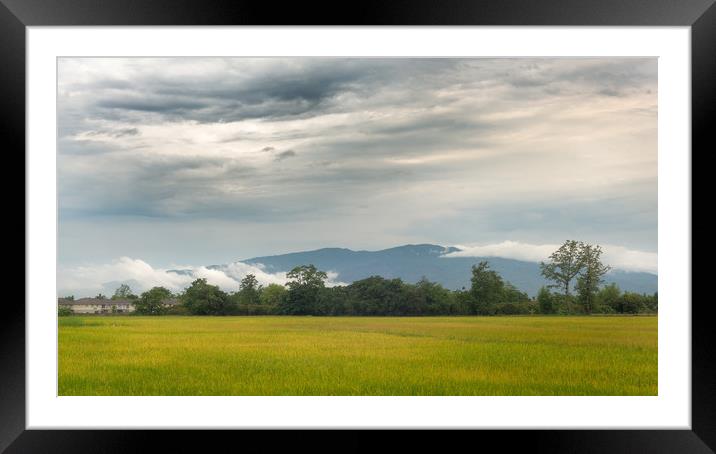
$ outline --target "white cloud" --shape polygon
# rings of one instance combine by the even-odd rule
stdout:
[[[275,284],[284,285],[288,280],[285,272],[270,273],[265,271],[262,264],[251,265],[241,262],[235,262],[225,266],[223,272],[230,278],[239,281],[248,274],[254,274],[261,285]]]
[[[327,276],[326,286],[330,287],[341,286],[345,286],[350,284],[345,282],[339,281],[337,280],[339,275],[340,274],[334,271],[328,271],[326,272]]]
[[[648,252],[629,249],[620,246],[608,245],[604,247],[604,262],[610,264],[613,268],[631,271],[641,271],[657,273],[658,269],[658,254],[653,252]]]
[[[94,296],[99,293],[111,293],[122,283],[128,283],[135,293],[141,293],[155,286],[163,286],[176,293],[187,287],[197,278],[206,278],[208,283],[219,286],[222,290],[229,292],[238,290],[242,278],[249,274],[254,274],[261,285],[276,284],[284,285],[288,280],[285,272],[268,273],[261,264],[251,265],[240,262],[235,262],[218,269],[201,266],[179,266],[171,268],[183,273],[172,272],[168,269],[154,268],[143,260],[126,257],[122,257],[110,263],[93,266],[66,267],[58,269],[58,296],[73,295],[77,297]],[[338,273],[328,270],[326,286],[347,285],[337,280]]]
[[[78,296],[93,296],[99,292],[106,292],[106,283],[129,281],[138,286],[134,291],[143,291],[154,286],[162,286],[174,290],[179,289],[187,281],[188,277],[153,268],[144,261],[127,257],[122,257],[110,263],[94,266],[61,267],[58,271],[58,291],[60,295],[71,294]]]
[[[500,257],[533,262],[537,262],[545,260],[559,245],[536,245],[507,240],[500,243],[484,245],[477,245],[473,246],[459,245],[454,246],[462,250],[447,254],[444,257]]]
[[[499,243],[483,245],[455,245],[460,251],[447,254],[443,257],[499,257],[532,262],[538,262],[546,260],[550,254],[556,250],[560,245],[556,244],[531,244],[508,240]],[[615,245],[602,245],[603,254],[602,261],[616,269],[628,271],[637,271],[657,273],[658,267],[658,254],[653,252],[638,251]]]

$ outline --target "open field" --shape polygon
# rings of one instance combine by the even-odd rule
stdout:
[[[59,318],[59,395],[657,395],[657,317],[426,317],[422,318],[332,317],[202,317],[75,316]]]

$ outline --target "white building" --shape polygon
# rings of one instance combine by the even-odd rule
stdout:
[[[99,314],[122,313],[129,313],[135,310],[134,303],[130,300],[119,300],[88,298],[82,298],[75,300],[59,298],[57,303],[61,307],[68,307],[72,309],[75,314]]]
[[[135,311],[134,300],[124,299],[119,299],[115,300],[109,299],[87,298],[82,298],[74,300],[59,297],[58,302],[59,307],[70,307],[75,314],[102,314],[125,313],[130,313]],[[168,308],[179,305],[180,301],[175,298],[171,298],[164,301],[164,306]]]

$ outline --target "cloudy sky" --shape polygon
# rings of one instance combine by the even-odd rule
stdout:
[[[446,59],[222,58],[61,58],[58,63],[58,133],[59,271],[69,277],[135,260],[155,269],[225,263],[255,256],[329,247],[375,250],[410,243],[457,244],[478,253],[538,257],[546,248],[571,238],[607,245],[622,269],[656,269],[657,234],[657,60],[648,58],[571,59]]]

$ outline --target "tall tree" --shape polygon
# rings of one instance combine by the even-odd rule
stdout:
[[[185,306],[191,314],[198,315],[228,315],[234,313],[236,308],[234,303],[225,292],[224,292],[217,286],[208,284],[206,278],[201,278],[194,281],[185,291],[181,298]]]
[[[582,257],[582,251],[583,243],[573,240],[568,240],[549,256],[549,263],[541,262],[540,265],[542,275],[548,280],[555,282],[551,286],[562,290],[568,305],[570,305],[570,287],[571,283],[577,276],[583,268]]]
[[[483,261],[478,264],[472,266],[471,288],[470,292],[473,300],[473,313],[484,315],[491,315],[495,312],[497,305],[503,302],[505,294],[505,286],[504,282],[499,274],[493,270],[489,270],[489,265],[487,261]]]
[[[240,281],[239,301],[241,304],[256,305],[261,303],[260,298],[261,286],[256,278],[255,274],[248,274]]]
[[[358,315],[418,315],[419,309],[418,304],[410,293],[406,291],[406,287],[401,279],[389,279],[379,276],[373,276],[355,281],[347,287],[354,311]]]
[[[295,267],[286,276],[291,280],[286,283],[289,290],[287,296],[283,301],[281,312],[292,315],[303,315],[312,314],[320,292],[324,287],[324,282],[327,278],[327,273],[320,271],[312,264]]]
[[[323,271],[319,271],[313,264],[307,265],[297,266],[287,273],[287,277],[292,280],[287,282],[287,286],[291,289],[303,286],[315,288],[324,287],[324,281],[327,280],[327,273]]]
[[[578,278],[576,288],[579,294],[579,300],[587,314],[591,314],[594,308],[595,304],[596,295],[600,285],[603,281],[603,277],[612,267],[602,264],[601,259],[602,250],[599,245],[582,244],[580,252],[580,260],[582,264],[582,269]]]

